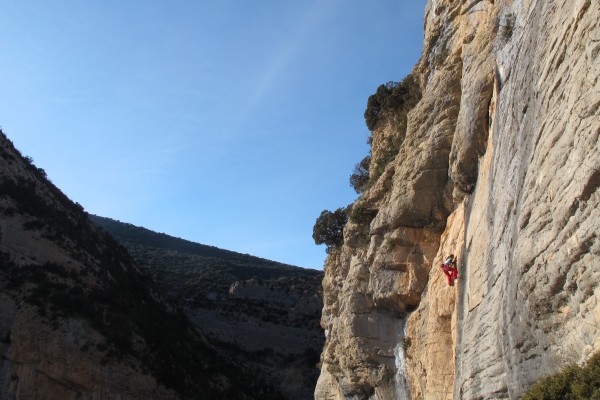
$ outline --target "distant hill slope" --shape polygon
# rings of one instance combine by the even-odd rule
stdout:
[[[257,376],[277,387],[290,400],[311,400],[318,375],[317,365],[324,340],[324,335],[320,325],[322,305],[322,271],[299,268],[264,259],[191,242],[107,218],[92,216],[92,220],[125,246],[140,266],[147,269],[160,287],[178,302],[188,316],[220,350],[223,355],[245,365],[247,369],[256,371]]]
[[[82,398],[93,400],[118,398],[124,400],[155,399],[262,399],[280,395],[265,385],[256,385],[256,377],[224,359],[173,302],[167,300],[147,274],[137,266],[125,249],[89,220],[82,207],[72,202],[46,178],[45,172],[19,153],[0,130],[0,399],[69,399]]]
[[[254,279],[268,280],[286,277],[322,277],[322,271],[297,267],[249,255],[197,243],[153,231],[127,223],[100,216],[90,215],[91,220],[123,244],[140,264],[147,268],[161,286],[177,299],[184,298],[188,301],[204,301],[197,295],[212,292],[225,295],[234,281]]]
[[[273,269],[277,270],[277,275],[288,272],[294,274],[298,273],[299,268],[297,267],[253,256],[202,244],[175,237],[162,233],[158,233],[145,228],[108,218],[94,215],[90,215],[90,218],[98,225],[102,227],[116,237],[121,238],[126,241],[150,247],[161,248],[165,250],[176,251],[203,257],[210,259],[216,259],[228,266],[236,266],[251,270],[262,275],[268,274],[268,271]],[[302,269],[305,273],[315,275],[319,274],[318,270]]]

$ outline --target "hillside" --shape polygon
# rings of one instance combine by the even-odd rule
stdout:
[[[0,355],[0,398],[5,399],[199,399],[256,399],[280,395],[240,366],[227,362],[191,323],[175,304],[167,300],[148,275],[141,270],[123,247],[89,220],[81,206],[72,202],[46,178],[45,172],[19,153],[0,131]]]
[[[221,354],[242,364],[279,389],[287,399],[297,400],[311,399],[318,375],[317,365],[325,337],[320,325],[322,303],[322,271],[300,268],[192,242],[107,218],[91,216],[92,220],[110,234],[126,248],[140,266],[149,272],[160,288],[179,304],[187,315],[219,350]]]
[[[405,81],[380,86],[368,100],[365,118],[372,133],[370,153],[352,180],[362,195],[351,207],[342,238],[330,237],[332,248],[325,262],[323,328],[328,332],[320,378],[315,393],[316,399],[388,400],[403,399],[449,400],[519,399],[532,384],[572,363],[582,363],[600,349],[600,36],[598,1],[529,1],[429,0],[426,9],[423,55]],[[450,286],[440,266],[449,253],[458,256],[458,280]]]
[[[300,268],[253,256],[193,242],[149,230],[145,228],[103,217],[91,215],[92,221],[116,238],[151,274],[170,295],[179,300],[185,299],[186,302],[202,302],[206,300],[206,295],[211,292],[222,294],[227,294],[232,283],[239,280],[255,279],[268,280],[293,276],[316,277],[322,276],[322,271]]]

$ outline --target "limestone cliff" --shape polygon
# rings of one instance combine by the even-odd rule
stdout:
[[[422,98],[408,115],[406,133],[395,157],[354,204],[344,231],[344,245],[333,250],[325,262],[323,325],[328,339],[322,354],[322,370],[315,392],[316,399],[516,399],[539,377],[558,370],[567,363],[582,362],[600,347],[600,191],[600,57],[600,6],[597,0],[552,1],[518,0],[429,0],[425,16],[425,38],[423,54],[411,75],[419,82]],[[373,132],[372,160],[380,157],[382,138],[397,132],[394,117],[380,120]],[[459,280],[450,288],[439,266],[449,252],[458,255]]]

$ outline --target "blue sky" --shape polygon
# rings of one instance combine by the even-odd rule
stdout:
[[[349,205],[357,196],[347,181],[355,165],[368,153],[368,132],[363,117],[367,99],[382,82],[402,80],[416,63],[422,47],[425,0],[326,0],[284,1],[266,0],[140,1],[28,1],[2,0],[0,19],[0,126],[23,154],[31,157],[60,189],[90,212],[186,239],[299,266],[321,269],[326,254],[323,246],[315,246],[311,230],[320,211]]]

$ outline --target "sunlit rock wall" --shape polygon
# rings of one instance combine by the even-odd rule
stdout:
[[[573,362],[582,362],[600,347],[600,242],[598,235],[600,224],[600,90],[598,80],[600,65],[600,4],[596,1],[466,1],[430,0],[426,8],[424,52],[413,73],[421,83],[423,98],[409,114],[407,135],[396,158],[353,206],[353,217],[345,228],[345,245],[330,254],[325,264],[323,325],[328,337],[322,356],[322,372],[315,393],[317,399],[516,399],[537,379]],[[439,265],[448,253],[458,254],[459,278],[455,287],[449,287]],[[379,125],[373,137],[393,130],[391,121]]]

